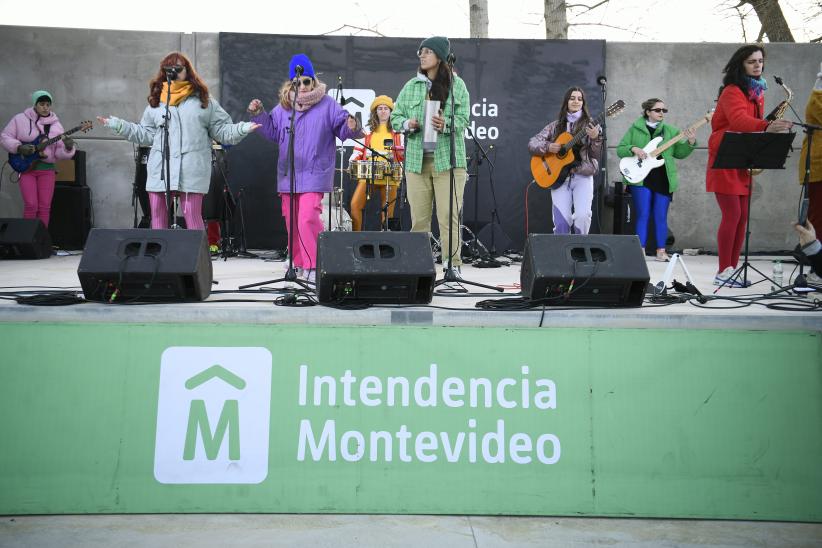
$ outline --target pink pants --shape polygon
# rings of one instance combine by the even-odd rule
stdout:
[[[323,229],[322,214],[322,200],[323,194],[318,192],[296,193],[295,210],[296,217],[294,225],[294,232],[289,241],[293,240],[293,247],[290,251],[292,255],[294,266],[305,269],[316,269],[317,244],[319,235]],[[290,214],[291,194],[281,192],[282,210],[287,230],[290,228]]]
[[[193,193],[185,193],[173,192],[174,196],[179,197],[180,205],[186,224],[186,229],[204,230],[205,226],[202,214],[202,210],[203,194]],[[168,211],[166,203],[166,197],[164,192],[148,192],[151,212],[151,229],[168,229]]]
[[[719,273],[729,267],[736,268],[744,241],[748,207],[748,197],[735,195],[724,194],[716,192],[715,197],[721,211],[721,219],[718,230],[717,237]]]
[[[28,171],[20,175],[19,184],[20,190],[24,204],[23,218],[30,219],[39,218],[47,228],[48,227],[50,216],[51,205],[55,187],[55,180],[56,174],[54,170],[38,170],[34,171]]]

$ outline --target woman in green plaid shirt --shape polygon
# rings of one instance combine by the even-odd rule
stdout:
[[[411,207],[412,232],[430,232],[433,204],[437,203],[438,219],[444,266],[450,254],[454,266],[461,266],[459,212],[462,204],[466,172],[465,144],[463,135],[469,119],[470,101],[468,92],[463,80],[454,74],[453,88],[454,108],[454,128],[451,127],[451,99],[449,92],[451,73],[446,63],[450,50],[450,43],[447,37],[436,36],[423,40],[417,53],[420,61],[417,75],[406,83],[398,96],[391,118],[391,123],[395,131],[406,131],[406,156],[405,163],[408,201]],[[439,100],[441,107],[440,112],[431,118],[430,122],[434,130],[439,134],[435,144],[423,143],[425,100]],[[455,191],[451,220],[453,226],[452,245],[449,249],[448,242],[449,224],[448,220],[450,184],[450,135],[453,130],[455,140],[456,164],[454,169]]]

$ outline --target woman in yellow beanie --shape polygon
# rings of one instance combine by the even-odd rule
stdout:
[[[393,131],[389,122],[394,106],[392,98],[386,95],[380,95],[374,99],[370,107],[369,130],[364,139],[365,147],[369,147],[387,156],[392,153],[394,163],[401,163],[403,149],[402,134]],[[381,204],[388,203],[387,215],[383,213],[380,220],[385,225],[386,219],[393,216],[397,193],[400,181],[392,178],[390,163],[384,169],[385,177],[381,180],[372,181],[379,186]],[[363,213],[367,199],[370,195],[367,179],[359,179],[351,201],[351,211],[352,227],[354,231],[362,230]],[[349,162],[372,160],[372,152],[363,147],[355,147]],[[389,139],[393,140],[392,151],[387,151],[384,142]],[[378,162],[387,162],[384,158],[378,156],[374,159]]]

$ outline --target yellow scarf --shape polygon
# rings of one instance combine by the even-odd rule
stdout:
[[[176,106],[191,94],[194,90],[192,83],[188,81],[171,81],[171,87],[170,106]],[[168,92],[168,83],[164,81],[159,100],[165,104]]]

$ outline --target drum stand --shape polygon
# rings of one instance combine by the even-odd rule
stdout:
[[[242,197],[242,188],[236,195],[231,191],[229,180],[222,164],[212,152],[212,165],[217,167],[223,179],[222,197],[223,205],[219,218],[220,230],[220,246],[221,250],[220,257],[225,260],[230,257],[253,258],[259,258],[256,254],[248,252],[246,246],[244,217]],[[238,237],[234,232],[236,228],[236,220],[234,216],[235,211],[239,211],[239,218],[240,228]]]

